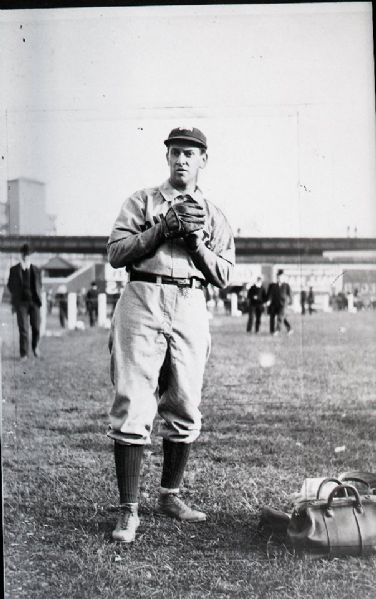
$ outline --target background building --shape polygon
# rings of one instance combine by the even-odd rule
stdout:
[[[44,183],[36,180],[25,178],[20,178],[7,181],[7,203],[0,206],[0,228],[2,233],[9,234],[24,235],[26,234],[31,235],[35,234],[50,235],[56,234],[55,216],[48,214],[46,210],[46,188]]]
[[[5,234],[9,233],[9,206],[8,202],[0,202],[0,234]]]

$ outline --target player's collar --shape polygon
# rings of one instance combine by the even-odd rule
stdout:
[[[203,196],[201,190],[197,185],[194,191],[188,194],[184,194],[184,193],[176,189],[170,184],[169,180],[166,180],[159,188],[160,191],[165,200],[169,202],[174,201],[178,196],[185,195],[189,195],[202,206],[203,202]]]

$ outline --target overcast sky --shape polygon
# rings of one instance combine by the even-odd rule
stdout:
[[[204,191],[226,214],[234,231],[250,236],[346,236],[347,226],[357,227],[359,237],[376,235],[375,108],[371,2],[342,2],[282,5],[242,5],[139,7],[1,11],[0,20],[3,60],[1,79],[1,201],[6,201],[6,180],[23,176],[46,182],[48,212],[56,214],[58,234],[108,235],[123,200],[137,189],[160,184],[168,175],[163,140],[173,126],[198,126],[208,135],[209,161],[199,183]]]

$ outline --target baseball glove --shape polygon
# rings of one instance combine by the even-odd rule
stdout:
[[[205,214],[203,208],[196,202],[193,199],[189,198],[170,207],[165,216],[161,216],[161,220],[165,235],[167,238],[176,237],[184,237],[200,229],[202,229],[205,223]]]

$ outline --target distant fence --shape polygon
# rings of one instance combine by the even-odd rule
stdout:
[[[325,252],[332,251],[376,251],[376,238],[356,238],[340,237],[336,238],[316,237],[235,237],[236,254],[240,256],[249,256],[254,254],[267,255],[271,254],[278,255],[282,254],[303,256],[314,255],[321,255]],[[29,242],[36,252],[52,252],[98,254],[106,254],[107,236],[56,236],[34,235],[5,235],[0,237],[0,252],[17,252],[22,243]]]

